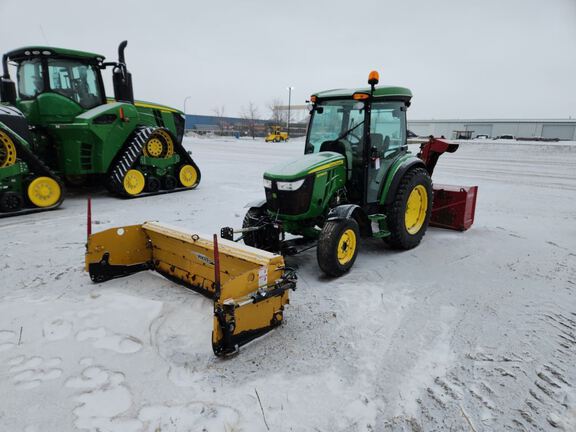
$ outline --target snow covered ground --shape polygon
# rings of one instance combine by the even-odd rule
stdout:
[[[480,186],[475,226],[466,234],[431,228],[419,248],[401,253],[389,250],[379,241],[365,242],[351,273],[334,281],[321,276],[312,250],[288,261],[299,268],[299,284],[286,311],[285,325],[242,349],[240,356],[222,361],[211,353],[211,301],[150,272],[93,285],[83,270],[85,235],[85,197],[79,194],[68,197],[61,210],[0,221],[0,431],[59,432],[76,430],[128,432],[237,431],[431,431],[576,430],[576,143],[550,144],[467,142],[454,154],[442,156],[434,175],[437,182]],[[125,201],[97,192],[93,198],[95,230],[154,219],[211,233],[226,225],[240,226],[245,203],[263,196],[261,173],[275,163],[302,154],[303,141],[268,145],[261,141],[187,138],[187,143],[202,171],[202,183],[196,191]]]

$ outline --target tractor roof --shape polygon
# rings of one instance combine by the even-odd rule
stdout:
[[[412,96],[412,92],[407,88],[395,86],[375,86],[374,97],[397,99],[409,101]],[[352,97],[353,94],[358,92],[363,93],[370,93],[371,89],[367,87],[366,88],[344,89],[335,89],[323,91],[313,94],[313,95],[320,99],[331,98],[345,98]]]
[[[99,54],[74,50],[43,46],[29,46],[16,49],[9,52],[5,55],[11,60],[18,61],[30,57],[44,56],[49,57],[49,56],[64,57],[93,60],[99,62],[103,61],[105,57]]]

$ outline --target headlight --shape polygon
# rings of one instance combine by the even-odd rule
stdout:
[[[269,188],[269,190],[272,186],[272,181],[265,178],[263,180],[264,188]]]
[[[278,181],[277,184],[278,190],[289,191],[294,191],[300,188],[304,182],[306,180],[304,179],[303,179],[291,182],[282,182]]]

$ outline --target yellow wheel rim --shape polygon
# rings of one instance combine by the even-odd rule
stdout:
[[[130,169],[126,174],[123,181],[123,185],[126,192],[130,195],[137,195],[141,193],[144,189],[145,185],[145,178],[143,174],[139,171],[135,169]]]
[[[184,165],[180,170],[179,175],[179,179],[181,183],[184,187],[191,187],[195,185],[197,181],[198,174],[195,168],[191,165]]]
[[[31,182],[27,190],[28,197],[31,203],[38,207],[49,207],[55,205],[60,200],[62,192],[60,186],[57,181],[48,177],[38,177]]]
[[[0,168],[7,167],[16,164],[16,148],[14,143],[12,139],[4,132],[0,130]]]
[[[169,158],[173,156],[174,152],[174,144],[173,140],[171,136],[166,130],[159,129],[154,131],[144,147],[144,155],[148,157],[159,158]]]
[[[351,229],[346,229],[340,238],[338,245],[338,262],[342,265],[344,265],[351,261],[354,256],[356,249],[356,236],[355,232]]]
[[[425,221],[428,208],[428,196],[426,188],[422,185],[416,185],[408,197],[406,208],[405,217],[405,226],[408,233],[413,235],[419,232]]]

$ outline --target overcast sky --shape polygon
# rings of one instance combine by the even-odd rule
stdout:
[[[188,113],[211,114],[215,106],[225,106],[226,115],[236,116],[251,100],[258,106],[262,117],[270,117],[266,105],[277,97],[287,102],[287,86],[294,86],[293,104],[303,104],[312,92],[331,88],[364,86],[370,69],[378,69],[382,84],[402,85],[412,89],[414,96],[409,118],[576,118],[576,0],[291,0],[287,1],[261,0],[152,1],[0,0],[0,50],[4,52],[21,46],[39,44],[93,51],[115,60],[118,43],[125,38],[130,42],[125,55],[133,76],[136,98],[170,105],[182,109],[185,96],[191,96],[186,106]]]

